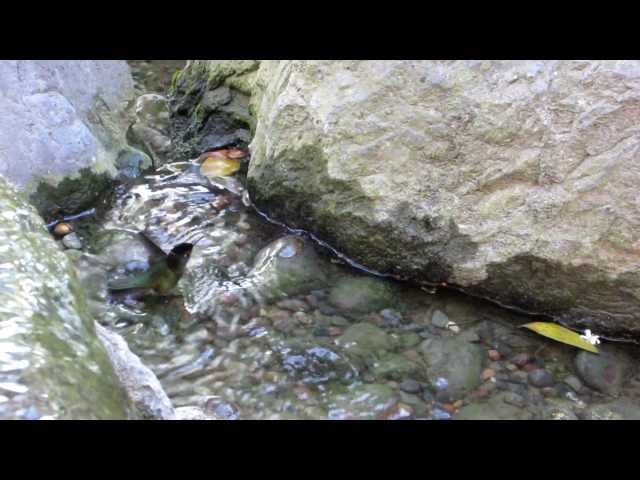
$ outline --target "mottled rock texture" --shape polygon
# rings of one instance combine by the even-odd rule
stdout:
[[[21,194],[0,176],[0,234],[3,240],[0,246],[0,419],[44,418],[67,419],[116,419],[137,418],[136,411],[132,410],[105,351],[96,335],[93,318],[88,306],[86,296],[72,263],[47,231],[42,220]]]
[[[125,138],[128,121],[125,111],[128,103],[133,97],[133,81],[125,61],[65,60],[1,60],[0,65],[0,174],[31,194],[42,181],[57,186],[64,177],[78,177],[81,173],[92,174],[93,191],[100,191],[98,179],[114,177],[116,171],[116,159],[127,147]],[[66,185],[68,191],[61,201],[61,209],[82,208],[82,204],[94,200],[89,188],[78,185]]]
[[[416,281],[457,285],[469,293],[534,312],[547,314],[573,326],[586,326],[614,337],[640,336],[640,202],[636,188],[640,181],[640,61],[262,61],[256,70],[255,62],[191,61],[182,79],[189,79],[189,95],[176,92],[183,105],[209,98],[227,98],[220,89],[251,95],[245,111],[253,115],[249,188],[256,206],[294,227],[306,229],[367,267]]]

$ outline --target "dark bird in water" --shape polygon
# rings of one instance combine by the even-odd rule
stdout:
[[[137,296],[156,295],[164,296],[170,294],[178,282],[184,271],[186,265],[189,259],[194,245],[190,243],[182,243],[174,246],[168,255],[142,234],[148,243],[151,244],[158,254],[160,258],[152,262],[151,266],[145,271],[123,278],[117,279],[113,279],[108,282],[108,289],[113,292],[120,292],[129,291]]]

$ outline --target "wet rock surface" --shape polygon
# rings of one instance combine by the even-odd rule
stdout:
[[[0,257],[0,419],[37,418],[74,419],[126,419],[133,415],[106,353],[96,336],[92,317],[87,304],[87,299],[71,262],[51,237],[37,213],[16,190],[0,177],[0,229],[3,240]]]
[[[115,202],[106,213],[67,220],[70,230],[53,237],[67,266],[73,264],[86,296],[86,312],[105,327],[97,327],[98,335],[107,336],[116,368],[111,378],[126,385],[132,418],[223,419],[424,419],[622,419],[638,417],[640,378],[634,366],[638,351],[603,340],[603,353],[615,352],[612,360],[586,358],[575,348],[551,341],[519,327],[532,319],[440,288],[417,288],[360,271],[303,232],[288,230],[255,212],[245,188],[247,168],[253,159],[244,158],[223,176],[203,173],[198,156],[214,144],[221,146],[233,136],[235,126],[248,125],[249,94],[262,80],[253,61],[238,69],[229,61],[225,75],[211,77],[212,93],[199,98],[198,78],[187,72],[174,78],[174,91],[194,89],[191,99],[177,95],[169,99],[171,149],[159,168],[142,178],[142,158],[123,161],[132,173],[113,192]],[[144,275],[179,243],[195,244],[177,288],[165,295],[147,291],[111,291],[106,287],[113,277]],[[19,407],[21,383],[0,382],[0,408],[18,418],[48,418],[34,406]],[[150,110],[134,120],[166,133],[162,108],[154,112],[157,97],[148,97]],[[614,370],[615,397],[598,387],[597,378],[610,377]],[[202,130],[195,131],[175,118],[197,117]],[[63,249],[71,232],[80,240],[79,249]],[[13,375],[5,367],[7,358],[0,356],[0,375]],[[375,234],[389,242],[397,242],[382,229]],[[401,248],[413,248],[405,238]],[[150,90],[138,89],[141,96]]]
[[[305,228],[360,263],[378,271],[429,282],[456,284],[469,292],[528,310],[561,318],[572,325],[624,338],[640,332],[637,208],[635,199],[638,176],[636,153],[639,141],[634,122],[640,88],[640,62],[632,61],[260,61],[196,61],[186,67],[176,102],[199,102],[206,92],[225,88],[251,94],[249,106],[255,126],[248,186],[256,205],[295,228]]]

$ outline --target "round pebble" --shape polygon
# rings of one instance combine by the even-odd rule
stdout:
[[[449,324],[449,319],[447,315],[439,310],[436,310],[433,314],[431,321],[432,325],[433,325],[439,328],[447,328],[448,322]]]
[[[536,369],[528,373],[528,380],[532,385],[541,388],[553,386],[554,382],[552,375],[547,371],[543,369]]]
[[[488,358],[493,361],[498,361],[501,357],[500,353],[496,350],[494,349],[492,349],[488,351]]]
[[[414,380],[408,379],[399,384],[399,389],[404,392],[412,394],[417,394],[422,391],[422,387],[420,383]]]
[[[522,353],[515,356],[511,359],[511,362],[515,365],[520,368],[522,368],[526,365],[533,362],[534,358],[530,355],[526,353]]]
[[[82,243],[76,233],[71,233],[64,236],[62,242],[65,247],[69,249],[82,250]]]

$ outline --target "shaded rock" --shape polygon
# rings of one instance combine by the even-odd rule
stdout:
[[[390,336],[386,334],[383,330],[369,323],[358,323],[349,327],[336,341],[337,345],[341,347],[348,356],[362,360],[368,360],[378,358],[386,351],[393,348],[393,342]]]
[[[422,385],[418,382],[414,380],[408,379],[400,383],[399,388],[401,391],[411,394],[419,394],[422,390]]]
[[[394,292],[391,286],[385,281],[381,279],[367,276],[346,276],[337,280],[331,288],[328,299],[330,303],[338,309],[358,313],[364,313],[381,310],[394,304]]]
[[[532,385],[540,388],[549,387],[554,384],[554,380],[552,375],[547,371],[543,369],[538,368],[529,372],[527,376],[528,380]],[[520,373],[519,371],[515,373]]]
[[[621,352],[601,347],[600,354],[594,354],[586,351],[582,351],[576,355],[575,362],[576,372],[582,381],[590,387],[607,394],[614,395],[618,395],[623,385],[625,380],[631,371],[631,360]]]
[[[403,355],[393,353],[384,355],[381,359],[373,363],[372,368],[372,373],[378,378],[383,378],[395,380],[400,380],[404,377],[417,373],[419,366]]]
[[[441,401],[461,398],[467,392],[477,387],[481,381],[480,376],[483,368],[484,350],[478,345],[464,341],[458,337],[450,338],[428,339],[420,343],[420,351],[427,365],[425,373],[438,394]]]
[[[328,283],[328,266],[325,262],[316,252],[312,244],[296,236],[285,236],[273,242],[261,250],[256,257],[253,267],[243,284],[250,288],[258,295],[265,300],[270,301],[306,293],[311,290],[323,287]]]
[[[435,326],[439,328],[446,328],[449,323],[449,319],[447,315],[441,311],[439,310],[434,311],[434,312],[432,316],[431,323]]]
[[[171,146],[171,140],[169,136],[169,112],[167,99],[161,95],[157,94],[144,94],[137,98],[135,108],[136,121],[131,127],[131,132],[130,137],[132,142],[151,155],[154,160],[155,167],[163,164]]]
[[[142,363],[139,357],[131,352],[125,340],[119,335],[96,323],[96,334],[104,346],[114,367],[115,372],[120,382],[124,387],[131,402],[140,418],[145,419],[172,420],[176,418],[176,412],[154,373]]]

